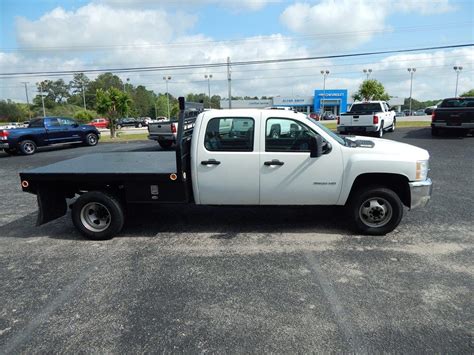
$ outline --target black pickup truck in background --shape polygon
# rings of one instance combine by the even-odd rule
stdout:
[[[433,136],[439,136],[443,131],[454,130],[462,134],[467,134],[471,131],[474,131],[474,97],[461,97],[457,98],[450,98],[444,99],[438,107],[433,111],[432,116],[431,130]]]

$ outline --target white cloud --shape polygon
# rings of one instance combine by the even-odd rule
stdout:
[[[354,48],[369,41],[376,35],[382,31],[391,30],[386,24],[387,16],[399,12],[406,13],[413,12],[424,15],[437,14],[453,11],[455,7],[447,0],[422,1],[418,0],[381,0],[377,1],[371,0],[322,0],[315,4],[304,2],[298,2],[287,7],[281,15],[280,20],[286,27],[295,33],[314,36],[314,43],[320,48],[333,48],[336,42],[339,49],[344,48]]]
[[[117,8],[96,4],[89,4],[74,11],[66,11],[60,7],[54,9],[35,21],[30,21],[25,18],[19,17],[16,22],[17,38],[20,47],[61,47],[66,50],[77,50],[84,46],[90,47],[99,46],[117,46],[125,44],[164,43],[184,33],[194,26],[197,19],[196,16],[182,13],[171,14],[163,10],[158,9],[152,10],[141,10]]]
[[[238,1],[232,0],[186,0],[185,5],[188,6],[195,6],[216,5],[227,8],[234,9],[243,9],[253,11],[259,10],[271,3],[277,3],[281,0],[242,0]],[[109,4],[113,6],[130,7],[138,8],[143,7],[149,8],[159,6],[182,6],[182,2],[178,0],[175,1],[165,0],[98,0],[99,3]]]

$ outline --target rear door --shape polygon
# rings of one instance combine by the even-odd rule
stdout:
[[[67,140],[67,136],[65,132],[61,126],[59,121],[58,118],[45,118],[44,121],[44,125],[47,133],[48,139],[49,144],[63,143]]]
[[[196,174],[199,199],[196,203],[216,205],[259,205],[259,148],[256,143],[259,131],[257,123],[259,117],[247,115],[238,115],[226,117],[213,117],[204,115],[200,128],[195,170]]]

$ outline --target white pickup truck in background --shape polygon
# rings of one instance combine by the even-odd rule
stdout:
[[[357,102],[353,104],[348,112],[341,115],[337,123],[337,132],[341,134],[372,134],[380,138],[382,137],[385,131],[393,132],[395,130],[396,122],[396,115],[395,111],[392,111],[387,103],[383,101],[370,101],[366,102]]]

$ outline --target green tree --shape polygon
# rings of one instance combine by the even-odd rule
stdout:
[[[96,115],[95,116],[94,112],[87,110],[80,110],[75,113],[73,117],[77,120],[82,122],[87,123],[91,121]]]
[[[96,103],[97,97],[96,93],[99,88],[106,91],[111,88],[115,88],[119,90],[123,91],[123,84],[122,80],[118,76],[111,73],[103,73],[98,76],[95,80],[89,82],[89,83],[86,87],[86,101],[87,107],[92,109],[96,107]]]
[[[116,119],[123,116],[127,114],[131,100],[128,94],[114,87],[112,87],[107,90],[98,89],[96,94],[97,98],[96,108],[98,113],[106,115],[109,119],[110,123],[110,130],[111,138],[115,138],[115,127]]]
[[[462,97],[474,97],[474,89],[470,89],[472,90],[467,91],[460,95]]]
[[[19,121],[24,120],[27,116],[27,111],[20,105],[10,100],[4,101],[6,100],[0,100],[0,121],[6,122],[11,121]]]
[[[364,81],[360,86],[358,91],[352,95],[353,99],[359,101],[366,100],[364,101],[375,100],[380,100],[385,101],[389,100],[390,96],[386,93],[383,85],[378,81],[374,79],[370,79]]]
[[[64,103],[70,96],[69,89],[69,85],[65,83],[63,79],[59,79],[55,81],[49,80],[45,80],[36,84],[38,92],[42,92],[44,96],[45,101],[45,105],[51,108],[56,104]],[[41,105],[41,96],[37,95],[34,100],[35,104],[38,100]]]

